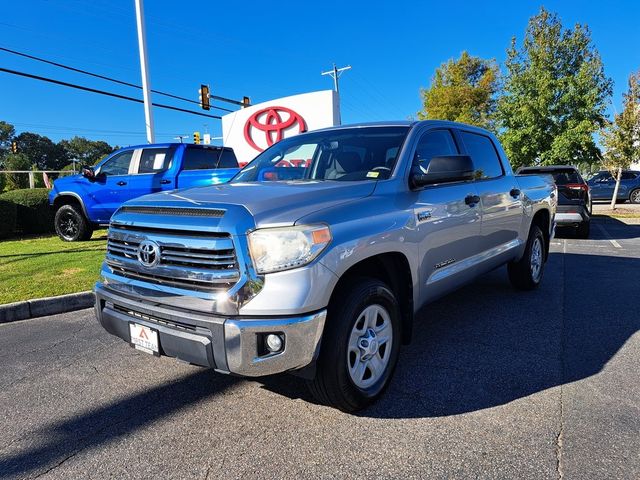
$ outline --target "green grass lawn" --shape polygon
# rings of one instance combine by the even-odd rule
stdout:
[[[0,304],[90,290],[98,278],[100,267],[105,255],[106,247],[106,230],[97,230],[91,240],[82,242],[63,242],[56,236],[42,236],[0,241]]]

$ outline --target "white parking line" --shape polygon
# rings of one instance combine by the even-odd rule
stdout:
[[[615,248],[622,248],[620,244],[615,240],[611,238],[611,237],[606,230],[601,224],[597,224],[597,226],[603,234]]]

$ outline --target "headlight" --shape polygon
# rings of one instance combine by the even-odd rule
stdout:
[[[250,251],[257,272],[261,274],[285,270],[302,266],[310,262],[319,255],[330,242],[332,238],[329,227],[321,225],[313,226],[298,226],[279,228],[268,228],[255,230],[248,235]]]

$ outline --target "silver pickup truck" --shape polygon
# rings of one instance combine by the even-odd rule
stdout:
[[[228,184],[152,194],[126,203],[112,217],[108,235],[107,253],[96,288],[96,315],[104,328],[145,353],[165,355],[221,372],[253,377],[290,371],[305,378],[317,400],[346,411],[357,411],[377,398],[391,379],[402,343],[410,343],[415,314],[427,303],[506,263],[511,283],[520,290],[535,289],[541,281],[554,226],[557,189],[545,176],[515,176],[497,139],[489,132],[462,124],[438,121],[421,121],[344,126],[311,132],[282,140],[259,155]]]

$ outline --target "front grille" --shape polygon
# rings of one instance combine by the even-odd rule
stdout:
[[[240,279],[239,268],[233,243],[230,236],[217,233],[211,236],[193,235],[188,231],[181,232],[181,235],[159,229],[141,231],[137,227],[120,225],[116,228],[110,227],[108,238],[106,261],[113,273],[126,278],[167,286],[190,290],[205,291],[218,291],[230,289]],[[145,267],[138,259],[138,245],[145,240],[151,240],[158,244],[160,251],[160,261],[155,267]]]
[[[131,213],[161,215],[196,216],[197,217],[209,217],[220,218],[224,216],[226,210],[218,209],[188,208],[156,207],[135,206],[124,206],[120,208],[119,213]]]
[[[194,267],[205,269],[218,270],[226,270],[236,268],[236,259],[234,249],[219,250],[201,249],[171,246],[160,246],[161,256],[160,265],[172,265]],[[137,260],[137,254],[139,241],[126,241],[109,237],[107,245],[107,250],[111,255],[128,259]]]

